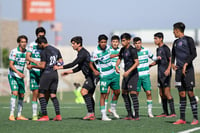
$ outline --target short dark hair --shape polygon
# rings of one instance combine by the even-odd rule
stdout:
[[[124,33],[120,36],[121,40],[123,39],[130,40],[131,39],[131,35],[128,33]]]
[[[38,27],[38,29],[37,27],[35,31],[36,37],[40,32],[44,32],[44,34],[46,34],[46,30],[42,27]]]
[[[81,36],[76,36],[72,38],[71,41],[72,43],[73,41],[76,42],[78,45],[79,43],[81,47],[82,46],[82,42],[83,40]]]
[[[36,43],[40,44],[43,43],[47,44],[48,42],[46,38],[47,37],[42,36],[40,38],[39,36],[36,40]]]
[[[178,22],[174,24],[173,27],[175,29],[179,29],[183,34],[185,29],[185,24],[182,22]]]
[[[142,41],[143,40],[139,37],[134,37],[133,40],[134,43],[138,41]]]
[[[98,36],[98,42],[100,42],[102,40],[106,40],[107,42],[108,38],[105,34],[102,34]]]
[[[28,44],[28,40],[27,36],[23,35],[19,35],[21,36],[18,36],[17,41],[17,43],[20,43],[21,39],[25,39]]]
[[[111,42],[113,40],[118,40],[119,41],[120,40],[119,36],[115,35],[114,34],[111,38]]]
[[[154,34],[154,37],[162,38],[162,40],[164,40],[164,36],[162,32],[158,32]]]

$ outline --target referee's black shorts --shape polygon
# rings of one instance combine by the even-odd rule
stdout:
[[[135,74],[131,74],[126,77],[123,78],[122,83],[122,89],[129,91],[127,92],[133,91],[137,91],[137,84],[139,77],[138,73],[133,73]]]
[[[97,76],[88,76],[85,81],[82,87],[83,88],[87,89],[89,94],[93,94],[95,90],[96,86],[99,81],[99,77]]]
[[[44,72],[41,76],[40,82],[39,93],[45,94],[46,91],[50,91],[48,92],[56,94],[58,85],[58,75],[57,71],[52,71],[54,72],[45,73]]]
[[[194,69],[195,68],[191,67],[187,69],[185,75],[182,74],[182,69],[180,69],[176,70],[175,80],[175,84],[178,89],[179,87],[179,91],[190,91],[191,88],[192,90],[194,86],[195,88],[195,80]]]

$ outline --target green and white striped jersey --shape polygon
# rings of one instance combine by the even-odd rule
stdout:
[[[12,61],[14,61],[14,66],[19,72],[23,73],[25,64],[26,64],[26,50],[25,52],[21,52],[18,46],[17,48],[16,48],[12,50],[11,51],[9,56],[9,60]],[[10,68],[9,67],[9,72],[8,74],[15,77],[20,78],[16,72],[15,72]]]
[[[111,55],[118,54],[119,54],[120,48],[114,49],[113,50],[112,46],[110,46],[110,51]],[[111,58],[112,64],[115,70],[115,66],[118,59],[118,55],[117,57]]]
[[[40,55],[41,51],[41,50],[37,44],[36,42],[33,42],[29,44],[27,49],[28,50],[26,51],[31,53],[31,58],[32,58],[37,61],[40,61],[41,59]],[[32,70],[38,73],[40,72],[40,69],[34,68]],[[32,63],[30,64],[34,65],[36,64]]]
[[[108,78],[112,77],[113,73],[114,75],[115,70],[114,70],[110,56],[111,55],[110,50],[111,49],[107,46],[105,50],[102,50],[99,46],[99,44],[94,52],[92,52],[92,53],[90,61],[95,63],[95,64],[97,68],[100,73],[100,78]]]
[[[147,49],[142,47],[140,51],[137,52],[139,61],[139,66],[137,68],[139,73],[139,77],[145,76],[149,75],[149,58],[153,60],[154,61],[158,60],[157,59],[157,57],[156,57]]]

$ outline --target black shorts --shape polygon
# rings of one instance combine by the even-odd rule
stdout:
[[[87,89],[89,94],[93,94],[95,90],[97,84],[99,80],[99,76],[88,76],[85,81],[82,87],[83,88]]]
[[[156,85],[160,88],[163,88],[170,87],[171,83],[170,85],[171,81],[171,75],[167,76],[161,76],[159,77],[158,75],[158,85]]]
[[[127,77],[124,77],[122,81],[122,89],[126,90],[130,92],[131,91],[137,91],[137,83],[139,78],[138,73],[134,73],[136,74],[132,74]]]
[[[194,68],[192,67],[186,70],[186,72],[185,77],[182,73],[182,69],[180,69],[176,70],[175,81],[175,86],[180,89],[178,90],[181,91],[188,91],[194,87],[195,87],[195,81]]]
[[[40,82],[39,93],[45,94],[46,91],[50,91],[48,92],[56,94],[58,85],[58,75],[57,71],[52,71],[54,72],[47,73],[43,73],[41,76]]]

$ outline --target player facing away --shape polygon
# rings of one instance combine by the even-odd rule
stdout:
[[[18,47],[12,50],[11,51],[9,57],[9,69],[8,78],[12,94],[11,96],[10,103],[10,113],[9,120],[11,121],[15,121],[14,113],[15,109],[15,106],[17,98],[18,96],[18,107],[17,116],[16,120],[28,120],[28,119],[21,115],[23,107],[23,102],[25,90],[24,79],[25,75],[23,74],[25,63],[26,65],[26,47],[28,40],[28,39],[26,36],[22,35],[17,37],[17,43],[19,44]]]
[[[194,42],[194,41],[191,37],[187,36],[184,35],[185,26],[183,22],[178,22],[173,25],[173,31],[174,35],[177,39],[174,41],[172,49],[172,67],[175,72],[175,85],[179,92],[180,101],[180,119],[173,123],[174,124],[186,124],[185,118],[186,102],[186,95],[188,95],[190,102],[191,108],[193,115],[193,120],[190,125],[195,125],[199,123],[198,120],[198,114],[197,101],[196,101],[193,89],[195,86],[195,77],[194,72],[193,61],[196,57],[197,56],[196,49]],[[176,65],[175,63],[176,60]]]
[[[160,57],[160,59],[155,62],[151,63],[150,66],[150,67],[156,65],[157,63],[158,67],[158,77],[157,77],[160,96],[161,96],[162,102],[163,113],[155,117],[176,117],[176,115],[174,105],[174,101],[170,91],[171,72],[171,56],[169,47],[163,43],[164,36],[163,33],[159,32],[154,34],[154,42],[158,47],[156,53],[157,53],[157,57]],[[168,103],[170,108],[171,113],[169,115],[168,110]]]
[[[66,75],[70,74],[75,73],[81,70],[84,75],[86,80],[85,81],[82,87],[81,92],[82,95],[86,104],[87,110],[88,111],[85,117],[83,117],[84,120],[88,119],[90,120],[94,120],[95,118],[95,113],[94,115],[95,109],[95,101],[93,97],[94,92],[96,87],[96,85],[99,80],[98,76],[95,76],[89,66],[90,58],[90,54],[82,45],[82,40],[83,40],[81,36],[76,36],[71,39],[72,48],[76,51],[78,52],[77,57],[73,62],[62,66],[54,66],[54,69],[67,69],[72,68],[77,65],[79,65],[73,69],[66,71],[62,73],[63,76]]]
[[[114,69],[112,64],[110,50],[107,44],[108,37],[106,35],[102,34],[103,35],[99,35],[98,40],[98,44],[99,44],[96,49],[92,54],[90,62],[90,67],[94,73],[95,75],[100,77],[100,108],[102,116],[102,120],[105,121],[110,121],[111,119],[107,116],[106,112],[105,103],[105,99],[108,91],[108,87],[110,87],[113,91],[114,95],[112,99],[113,103],[111,105],[112,113],[116,115],[113,116],[117,116],[118,115],[116,112],[116,108],[118,97],[120,93],[119,79],[117,77]],[[97,70],[95,69],[93,63],[97,68]]]
[[[137,91],[138,73],[137,67],[139,64],[138,56],[137,54],[137,50],[130,45],[131,37],[132,36],[128,33],[124,33],[120,36],[121,42],[123,47],[121,49],[119,55],[119,60],[118,58],[115,68],[116,66],[116,70],[119,74],[120,71],[118,66],[123,58],[125,66],[124,71],[125,71],[123,75],[122,86],[122,96],[124,100],[125,106],[128,113],[128,115],[123,119],[128,120],[139,120],[139,104],[136,90]],[[135,116],[133,116],[132,108],[131,103],[131,99],[134,108]]]
[[[54,70],[53,67],[55,64],[56,66],[58,62],[61,63],[63,62],[62,57],[59,50],[48,44],[47,40],[44,36],[40,36],[42,37],[37,38],[36,42],[41,49],[43,49],[41,53],[41,62],[35,65],[29,65],[27,66],[29,69],[36,68],[42,69],[41,80],[40,78],[39,87],[39,99],[43,116],[37,121],[48,121],[49,119],[48,115],[47,114],[47,102],[45,98],[46,91],[49,91],[51,99],[55,109],[56,117],[52,120],[57,121],[61,121],[62,119],[60,112],[59,102],[56,95],[57,91],[58,81],[58,75],[57,70]]]
[[[32,98],[32,120],[38,120],[37,111],[38,105],[37,101],[38,95],[39,83],[41,74],[40,69],[34,68],[30,70],[29,69],[30,81],[30,90],[31,90],[33,95]],[[41,49],[35,41],[29,44],[27,49],[26,60],[32,65],[38,64],[40,61],[40,57]],[[35,32],[37,38],[41,36],[45,36],[46,32],[46,30],[42,27],[38,27]]]
[[[152,113],[152,105],[151,84],[149,70],[149,58],[156,62],[157,58],[157,57],[152,54],[150,50],[143,47],[142,44],[142,39],[140,37],[136,37],[133,39],[133,43],[136,49],[137,49],[137,53],[139,61],[139,67],[138,65],[137,69],[139,73],[139,79],[137,85],[137,95],[139,95],[140,90],[141,92],[141,87],[143,88],[146,94],[147,100],[148,116],[152,118],[153,117],[154,117]]]
[[[119,46],[120,42],[120,40],[119,36],[115,35],[114,34],[111,38],[111,44],[110,49],[111,55],[118,55],[120,50]],[[111,92],[111,99],[114,95],[112,89],[111,91],[110,88],[109,86],[105,101],[105,107],[107,111],[108,98],[110,93],[110,90]],[[115,68],[116,62],[118,58],[118,56],[117,56],[113,58],[111,58],[112,64],[115,70]],[[108,113],[109,111],[114,117],[119,118],[119,115],[118,115],[114,113],[111,112],[113,112],[112,108],[108,109]],[[118,80],[120,81],[120,75],[119,73],[115,73],[117,74],[115,75]],[[112,106],[112,105],[114,101],[111,100],[110,104],[111,104],[111,108]]]

